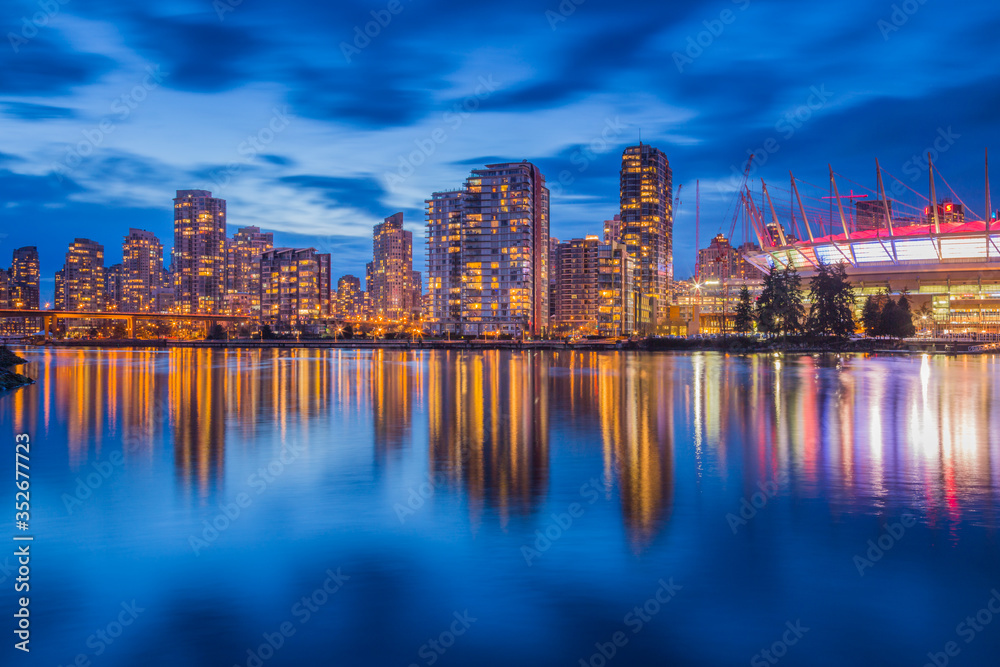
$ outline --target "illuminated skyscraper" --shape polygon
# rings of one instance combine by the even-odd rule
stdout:
[[[436,295],[431,306],[432,328],[441,331],[456,331],[468,335],[495,334],[543,334],[549,327],[549,194],[544,177],[535,165],[525,162],[488,165],[471,173],[461,194],[454,192],[435,193],[428,202],[428,236],[438,239],[429,243],[428,278]],[[453,226],[459,204],[461,208],[460,238],[456,247]],[[455,277],[453,259],[442,260],[441,254],[459,253],[460,275]],[[460,311],[456,319],[454,307],[455,289],[460,297]],[[441,233],[445,219],[448,226],[446,235]]]
[[[554,328],[558,333],[570,333],[586,335],[594,335],[598,333],[598,311],[600,303],[599,290],[599,251],[601,243],[597,235],[561,242],[557,248],[555,262],[552,269],[556,277],[555,297],[556,301]]]
[[[125,306],[124,304],[125,284],[123,264],[119,263],[105,268],[105,309],[108,311],[123,311]]]
[[[412,233],[403,229],[403,213],[396,213],[374,227],[373,240],[373,261],[368,264],[366,276],[366,287],[371,296],[375,317],[391,321],[408,321],[412,319],[414,307],[414,293],[412,261]]]
[[[9,300],[12,308],[19,309],[38,309],[40,304],[40,268],[37,248],[32,245],[14,250],[11,267],[9,271]]]
[[[434,193],[426,202],[426,243],[427,291],[426,318],[429,329],[436,334],[459,333],[462,309],[461,288],[462,265],[461,258],[461,239],[464,190]]]
[[[162,285],[164,269],[163,264],[163,247],[158,238],[151,232],[130,227],[129,234],[125,238],[123,244],[123,261],[121,267],[122,294],[120,308],[126,312],[153,312],[155,308],[155,291]]]
[[[174,226],[173,271],[176,310],[181,313],[195,313],[214,314],[221,313],[224,308],[226,261],[226,200],[219,198],[212,198],[211,192],[202,190],[178,190],[174,203],[175,222]]]
[[[239,229],[227,243],[226,293],[227,311],[235,315],[251,315],[258,318],[260,314],[260,296],[261,284],[260,263],[262,254],[273,248],[273,234],[261,232],[260,228],[253,226]]]
[[[104,246],[94,241],[83,238],[78,238],[70,245],[66,255],[64,267],[57,275],[57,295],[61,292],[62,299],[57,299],[56,308],[61,310],[98,312],[104,310],[105,277],[104,272]]]
[[[335,312],[335,316],[343,320],[354,322],[364,319],[364,293],[361,289],[361,280],[353,275],[344,275],[338,280]]]
[[[317,330],[323,325],[321,321],[328,314],[323,311],[324,276],[330,276],[330,255],[318,253],[312,248],[276,248],[265,252],[261,255],[261,322],[278,330],[309,328]],[[325,285],[327,303],[329,303],[329,281]]]
[[[621,241],[636,260],[638,286],[642,294],[651,300],[652,323],[639,323],[642,330],[649,330],[669,318],[670,286],[673,279],[672,246],[673,221],[672,198],[672,173],[666,155],[659,149],[640,143],[640,145],[628,147],[623,151],[620,177]]]

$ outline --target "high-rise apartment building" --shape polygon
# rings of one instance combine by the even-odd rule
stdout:
[[[604,221],[604,233],[603,237],[605,243],[618,243],[621,239],[621,214],[617,214],[611,219]]]
[[[7,269],[0,269],[0,308],[6,309],[11,307],[10,303],[9,278],[9,273]]]
[[[211,191],[199,190],[178,190],[174,203],[174,241],[172,266],[175,296],[175,307],[179,313],[203,314],[217,314],[224,311],[226,266],[226,200],[212,197]]]
[[[710,243],[709,248],[698,249],[697,270],[697,275],[700,282],[713,281],[724,281],[731,284],[760,280],[764,277],[762,272],[745,259],[745,255],[760,251],[758,244],[746,243],[735,249],[721,232]]]
[[[451,250],[454,240],[438,241],[437,251],[457,252],[460,256],[460,274],[456,280],[450,263],[428,264],[428,277],[439,297],[435,302],[433,327],[440,331],[456,331],[465,335],[506,334],[542,335],[549,327],[549,194],[544,177],[535,165],[525,162],[494,164],[473,171],[467,180],[460,199],[461,223],[457,250]],[[428,210],[435,201],[451,198],[451,207],[459,206],[455,193],[441,192],[428,199]],[[460,311],[456,320],[451,299],[457,288],[460,299]],[[430,224],[440,227],[439,216],[429,218]],[[447,307],[441,306],[441,294],[448,294]],[[441,237],[439,232],[428,236]]]
[[[598,320],[600,301],[600,252],[601,241],[596,235],[562,242],[557,247],[553,272],[556,278],[554,294],[556,299],[555,316],[553,328],[556,333],[572,333],[582,335],[594,335],[598,333]]]
[[[323,294],[324,288],[326,293],[325,302],[329,303],[330,254],[317,253],[313,248],[277,248],[261,253],[261,322],[278,330],[309,328],[318,330],[327,314],[323,309],[324,298]],[[323,275],[327,276],[325,284]]]
[[[105,277],[104,272],[104,246],[94,241],[78,237],[68,248],[63,269],[56,275],[57,289],[57,299],[56,308],[60,310],[99,312],[104,310]]]
[[[273,248],[273,234],[262,232],[256,225],[241,228],[227,241],[226,290],[227,312],[234,315],[248,315],[259,317],[261,308],[260,301],[261,279],[260,264],[263,253]]]
[[[366,278],[366,287],[371,297],[375,317],[392,322],[403,322],[412,320],[414,307],[414,293],[412,259],[412,233],[403,229],[403,213],[396,213],[381,223],[374,226],[373,241],[373,261],[367,265]]]
[[[38,309],[40,304],[40,267],[37,246],[27,246],[13,250],[12,264],[9,271],[9,299],[12,309]]]
[[[105,308],[108,311],[124,311],[125,307],[125,272],[122,264],[118,263],[105,268],[105,286],[104,290]]]
[[[855,201],[855,227],[856,231],[867,231],[883,229],[887,229],[885,213],[885,205],[881,199],[863,199]],[[888,204],[889,212],[892,213],[892,206],[893,202],[889,199]]]
[[[162,242],[151,232],[130,227],[129,233],[124,239],[122,247],[123,253],[123,261],[121,267],[122,292],[120,310],[127,312],[155,312],[155,292],[163,284],[164,274]]]
[[[349,274],[343,276],[338,280],[335,301],[334,315],[341,320],[356,322],[365,319],[364,308],[365,304],[364,293],[361,288],[361,280],[357,277]]]
[[[650,321],[649,300],[637,290],[635,280],[636,262],[627,251],[626,247],[616,242],[602,244],[599,248],[598,274],[598,333],[603,336],[615,337],[633,335],[637,330],[637,322]]]
[[[461,242],[464,190],[434,193],[426,202],[426,250],[427,288],[426,321],[431,332],[438,334],[459,334],[462,308],[461,285],[462,267]]]
[[[640,328],[649,332],[669,318],[670,289],[673,278],[672,245],[673,224],[672,173],[666,155],[659,149],[642,143],[624,149],[620,174],[621,240],[636,261],[638,286],[642,294],[651,300],[652,323],[640,323]]]

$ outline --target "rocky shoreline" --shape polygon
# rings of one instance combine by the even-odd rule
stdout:
[[[33,384],[35,380],[27,376],[15,372],[10,368],[17,365],[27,364],[26,360],[16,355],[4,346],[0,346],[0,392],[17,388],[28,385]]]

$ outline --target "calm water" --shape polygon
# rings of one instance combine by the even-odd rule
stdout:
[[[932,653],[954,665],[995,665],[1000,655],[1000,615],[987,610],[1000,576],[1000,358],[661,355],[624,353],[126,350],[25,350],[36,385],[0,397],[0,435],[9,444],[0,475],[12,479],[14,433],[29,432],[32,440],[32,658],[7,664],[71,665],[81,655],[93,665],[592,665],[924,665]],[[3,599],[11,599],[10,557],[0,556]]]

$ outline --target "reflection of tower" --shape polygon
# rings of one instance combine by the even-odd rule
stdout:
[[[229,371],[224,364],[213,363],[213,349],[182,349],[172,351],[170,361],[170,403],[171,421],[174,425],[174,458],[177,480],[180,485],[204,499],[213,494],[223,478],[226,428],[226,375]]]
[[[410,442],[412,435],[413,400],[422,384],[420,367],[415,368],[408,363],[408,353],[380,350],[374,351],[370,366],[370,387],[374,429],[374,441],[376,456],[379,457],[400,449]]]
[[[452,352],[435,353],[430,359],[428,396],[430,469],[432,473],[465,485],[472,513],[478,516],[484,504],[497,508],[504,520],[512,513],[527,514],[536,507],[548,482],[548,379],[546,363],[534,354],[493,351],[474,355]]]
[[[670,359],[662,358],[648,361],[656,367],[624,365],[622,357],[599,357],[598,372],[601,427],[606,461],[613,464],[619,487],[626,531],[634,548],[639,551],[653,540],[669,516],[673,498],[674,471],[673,422],[674,387],[670,373]]]

